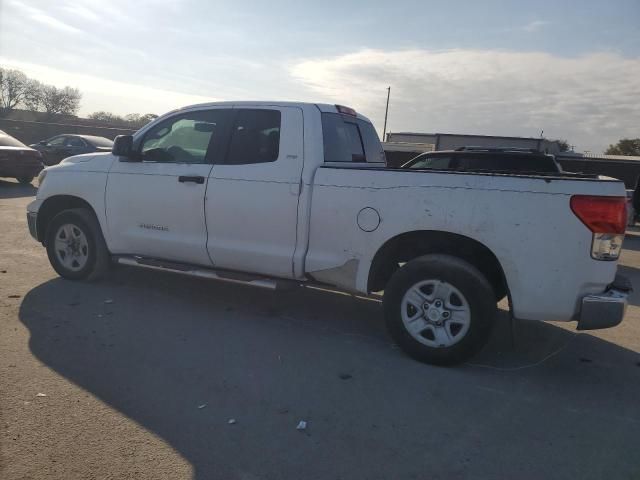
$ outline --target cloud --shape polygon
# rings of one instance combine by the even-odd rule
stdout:
[[[16,1],[12,1],[8,4],[20,12],[25,16],[27,21],[33,21],[61,32],[76,34],[83,33],[83,31],[49,15],[44,10],[31,6],[25,5]]]
[[[71,73],[61,70],[28,63],[16,62],[6,58],[0,57],[0,65],[21,70],[30,77],[41,79],[60,87],[66,85],[79,86],[82,94],[82,106],[81,115],[101,110],[109,111],[117,114],[138,113],[152,113],[161,114],[173,109],[192,104],[216,101],[217,98],[190,94],[131,83],[108,80],[94,75]]]
[[[528,136],[537,136],[543,128],[548,138],[566,138],[580,148],[600,151],[623,136],[638,136],[637,120],[640,114],[640,58],[625,58],[617,54],[597,53],[575,58],[564,58],[547,53],[480,50],[452,50],[448,51],[414,50],[389,51],[365,49],[354,53],[328,58],[309,59],[293,63],[290,74],[326,101],[352,105],[372,118],[379,128],[383,122],[386,86],[392,86],[389,125],[395,131],[402,130]]]
[[[524,31],[529,33],[533,33],[538,31],[550,24],[550,22],[548,21],[538,20],[534,20],[527,24],[521,28]]]

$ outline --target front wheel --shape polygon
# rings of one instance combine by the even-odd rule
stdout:
[[[487,280],[475,267],[461,259],[448,255],[433,254],[414,259],[395,272],[386,288],[383,302],[386,323],[392,337],[403,350],[412,357],[425,363],[441,365],[451,365],[466,361],[481,349],[486,343],[495,319],[496,311],[495,293]]]
[[[110,260],[108,251],[98,222],[93,212],[83,208],[64,210],[55,216],[47,228],[46,237],[47,253],[51,264],[56,272],[64,278],[74,280],[88,279],[92,280],[100,278],[106,271]]]

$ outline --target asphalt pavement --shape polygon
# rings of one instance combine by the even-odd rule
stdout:
[[[24,209],[35,193],[35,188],[0,179],[0,479],[466,479],[603,479],[640,479],[640,233],[631,232],[625,243],[621,269],[639,287],[623,325],[606,331],[576,333],[575,325],[523,321],[512,324],[503,311],[489,346],[469,364],[452,369],[422,365],[406,357],[387,337],[378,301],[309,288],[277,292],[131,268],[116,268],[106,280],[94,284],[61,280],[48,264],[45,250],[28,235]],[[296,428],[301,420],[307,422],[304,431]]]

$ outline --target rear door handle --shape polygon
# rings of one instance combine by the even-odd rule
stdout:
[[[178,176],[178,181],[182,183],[189,182],[200,184],[203,184],[205,179],[203,176]]]

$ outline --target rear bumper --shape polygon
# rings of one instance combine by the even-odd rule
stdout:
[[[604,293],[586,296],[582,300],[581,310],[578,321],[578,330],[589,330],[607,328],[613,327],[619,324],[623,320],[627,307],[627,298],[632,290],[632,286],[629,280],[625,277],[617,274],[615,280]]]
[[[0,177],[36,177],[43,168],[43,164],[39,162],[38,163],[16,162],[2,162],[0,165]]]

